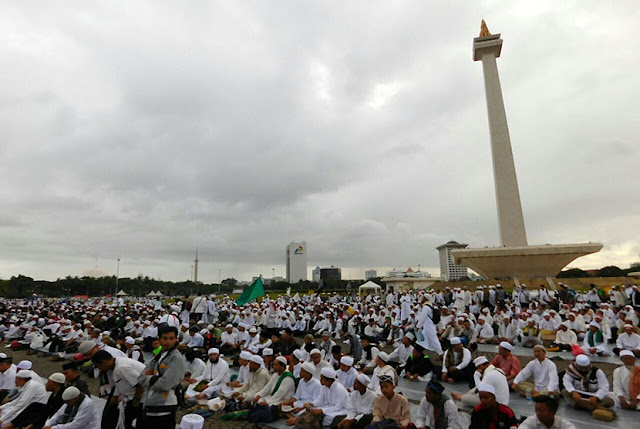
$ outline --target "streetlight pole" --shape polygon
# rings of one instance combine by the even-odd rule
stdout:
[[[191,265],[191,274],[190,278],[192,282],[193,281],[194,267],[195,266]]]
[[[275,274],[275,268],[272,268],[272,283],[274,280],[275,276],[274,272]]]
[[[222,293],[221,292],[221,269],[219,269],[219,283],[218,294]]]
[[[115,284],[115,292],[113,293],[117,294],[118,290],[119,271],[120,258],[117,258],[117,268]]]

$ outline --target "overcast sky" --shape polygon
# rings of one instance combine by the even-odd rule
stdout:
[[[285,248],[290,241],[307,240],[309,267],[332,265],[343,267],[343,277],[362,278],[364,269],[418,266],[439,276],[437,246],[452,239],[476,247],[499,245],[488,129],[481,64],[472,61],[472,42],[484,17],[492,33],[501,33],[505,43],[498,63],[530,244],[599,241],[606,247],[600,253],[574,261],[572,267],[595,268],[611,263],[624,267],[640,259],[640,104],[639,3],[634,2],[483,1],[429,2],[419,1],[271,1],[4,2],[0,19],[0,278],[22,273],[42,280],[80,274],[97,265],[114,274],[120,257],[120,276],[146,275],[167,280],[189,279],[195,246],[200,248],[200,280],[217,283],[219,275],[247,279],[258,274],[284,276]]]

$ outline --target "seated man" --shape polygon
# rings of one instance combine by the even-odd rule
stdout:
[[[362,348],[362,357],[359,363],[361,371],[367,374],[371,374],[376,367],[376,358],[380,350],[372,343],[372,339],[367,336],[362,336],[361,340]]]
[[[20,392],[15,399],[0,406],[0,427],[6,426],[18,419],[15,425],[22,428],[22,423],[27,423],[25,426],[29,424],[36,423],[41,420],[46,420],[47,414],[47,407],[48,393],[40,380],[36,380],[34,374],[29,370],[21,370],[16,375],[15,383]],[[26,411],[25,415],[20,414]],[[28,421],[24,421],[26,417]]]
[[[425,349],[422,345],[416,344],[413,348],[412,353],[409,357],[405,367],[405,377],[411,380],[417,380],[426,381],[428,376],[430,379],[433,371],[433,364],[430,359],[429,356],[424,354]]]
[[[6,397],[15,389],[15,377],[17,369],[16,365],[13,362],[13,357],[8,356],[4,353],[0,353],[0,405]]]
[[[185,394],[185,398],[191,398],[200,399],[209,398],[223,388],[230,379],[229,365],[226,361],[220,358],[220,354],[218,348],[213,348],[208,351],[209,359],[206,364],[203,373],[197,378],[190,380],[190,385]]]
[[[318,349],[313,349],[310,353],[310,358],[311,362],[314,366],[314,372],[313,376],[318,379],[320,379],[322,369],[327,368],[325,367],[331,368],[331,364],[327,361],[322,359],[322,352]]]
[[[238,350],[239,346],[239,342],[238,338],[237,333],[234,332],[234,328],[232,324],[228,324],[225,327],[225,331],[221,335],[221,345],[220,350],[222,350],[222,353],[226,355],[234,355]]]
[[[480,402],[479,393],[477,386],[482,383],[492,385],[495,390],[496,401],[500,404],[509,406],[509,385],[503,372],[490,364],[485,356],[479,356],[473,361],[476,368],[474,376],[476,386],[462,396],[454,391],[451,395],[454,400],[461,400],[464,405],[470,407],[476,407]]]
[[[403,337],[392,353],[390,355],[391,360],[398,363],[397,371],[402,373],[407,362],[413,351],[413,347],[412,343],[414,339],[414,335],[411,333],[406,333]]]
[[[406,429],[412,425],[411,420],[411,416],[409,404],[407,398],[395,392],[395,385],[392,377],[384,376],[380,380],[380,389],[382,393],[378,396],[374,402],[372,423],[376,423],[385,422],[391,420],[401,429]]]
[[[589,329],[585,335],[582,347],[585,355],[591,355],[606,356],[610,354],[607,343],[609,338],[601,331],[601,325],[597,322],[593,321],[589,323]]]
[[[72,386],[76,387],[83,393],[90,396],[89,388],[86,382],[80,378],[80,374],[78,370],[79,363],[75,362],[69,362],[62,365],[62,373],[64,374],[66,381],[65,388]]]
[[[376,360],[377,367],[373,372],[371,379],[371,389],[377,394],[381,393],[380,388],[380,381],[382,377],[387,376],[391,377],[396,387],[398,383],[398,377],[397,373],[394,367],[388,364],[390,359],[389,355],[385,352],[380,352],[377,357]]]
[[[100,420],[96,409],[90,396],[80,392],[77,388],[72,386],[65,389],[61,398],[66,402],[51,418],[46,421],[44,429],[54,429],[60,427],[74,427],[91,429],[100,427]]]
[[[305,408],[309,408],[312,413],[323,415],[323,426],[329,426],[337,416],[346,416],[349,398],[349,394],[346,389],[337,379],[336,371],[331,368],[323,368],[320,380],[322,387],[318,396],[312,402],[305,404]]]
[[[551,344],[550,348],[551,350],[568,351],[572,351],[572,345],[578,343],[578,339],[576,333],[570,329],[570,323],[566,321],[560,324],[557,332],[556,333],[555,341]]]
[[[257,393],[252,402],[255,404],[264,406],[279,405],[286,400],[292,397],[295,391],[295,378],[292,373],[287,370],[287,359],[279,355],[273,362],[273,374],[269,382]]]
[[[471,422],[469,429],[511,428],[518,427],[518,422],[513,411],[508,406],[497,403],[495,389],[492,385],[481,383],[478,387],[480,402],[474,409],[471,416]]]
[[[629,324],[623,324],[623,332],[619,334],[616,343],[616,348],[612,351],[616,354],[620,354],[621,350],[627,350],[632,352],[636,357],[640,357],[640,335],[636,334],[634,331],[633,325]]]
[[[463,347],[460,338],[454,337],[450,339],[451,347],[444,352],[443,358],[442,373],[441,377],[443,382],[455,383],[461,381],[468,382],[471,386],[473,383],[473,372],[476,370],[471,361],[471,353],[469,349]]]
[[[303,413],[305,410],[305,404],[312,403],[320,394],[322,386],[319,380],[313,377],[314,366],[309,361],[303,364],[300,372],[301,376],[298,381],[298,385],[294,396],[285,401],[280,405],[285,406],[291,406],[293,410],[285,414],[288,418],[286,424],[290,426],[296,424],[296,417]]]
[[[575,360],[567,369],[563,378],[563,388],[562,393],[564,398],[573,406],[580,409],[585,409],[593,412],[599,409],[613,407],[614,401],[608,396],[609,390],[609,384],[604,371],[592,365],[588,356],[584,355],[578,355]]]
[[[239,367],[238,374],[236,380],[227,382],[226,385],[233,388],[238,388],[247,382],[249,375],[250,371],[249,364],[249,360],[252,355],[249,351],[244,351],[244,350],[239,353],[238,360]]]
[[[506,377],[510,386],[521,369],[521,365],[517,357],[512,354],[513,345],[507,342],[501,342],[498,347],[498,353],[491,362],[491,365],[501,370]]]
[[[558,408],[558,400],[551,396],[541,396],[534,398],[535,406],[535,414],[529,417],[518,426],[519,429],[537,429],[541,428],[576,429],[576,427],[568,420],[555,416]]]
[[[477,342],[481,344],[489,343],[488,344],[493,342],[496,337],[494,333],[493,328],[487,321],[487,316],[482,315],[478,319],[478,325],[476,326],[477,338]]]
[[[249,367],[250,373],[247,382],[245,383],[232,394],[232,398],[242,403],[243,408],[248,408],[259,391],[263,389],[265,385],[269,382],[270,378],[268,370],[263,366],[264,362],[262,357],[255,355],[249,359]]]
[[[347,415],[342,419],[339,415],[331,424],[331,428],[350,429],[364,429],[371,423],[373,416],[373,408],[377,395],[371,390],[367,388],[370,383],[369,376],[359,373],[354,383],[354,388],[349,397],[349,404],[347,410]]]
[[[462,429],[462,422],[457,407],[454,402],[443,393],[445,389],[438,380],[432,380],[427,383],[425,390],[425,395],[421,400],[420,404],[416,413],[416,420],[415,425],[417,429],[437,428],[458,429]]]
[[[556,364],[550,360],[546,358],[546,349],[541,345],[536,345],[533,349],[535,359],[529,362],[520,372],[513,381],[512,388],[520,393],[521,396],[527,396],[527,392],[533,397],[540,395],[546,395],[555,396],[559,394],[559,383]],[[525,381],[533,376],[533,383]]]
[[[348,391],[352,391],[355,380],[359,373],[353,368],[354,360],[351,356],[343,356],[340,360],[340,368],[337,372],[338,379],[341,383]]]
[[[623,365],[615,369],[613,373],[613,391],[611,395],[615,403],[616,407],[631,410],[640,410],[640,373],[635,363],[635,356],[630,350],[622,350],[619,355]]]

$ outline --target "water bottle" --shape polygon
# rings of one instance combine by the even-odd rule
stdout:
[[[525,390],[526,398],[528,401],[532,401],[532,389],[528,388]]]

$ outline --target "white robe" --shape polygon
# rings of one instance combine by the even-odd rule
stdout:
[[[336,416],[345,415],[347,414],[349,401],[349,394],[344,386],[339,381],[334,381],[330,387],[322,386],[319,397],[313,402],[314,408],[318,408],[322,409],[324,415],[323,422],[323,426],[329,426]]]
[[[438,355],[442,355],[443,351],[432,319],[433,315],[433,309],[428,305],[424,305],[415,328],[421,329],[422,340],[417,342],[426,349],[437,353]]]

